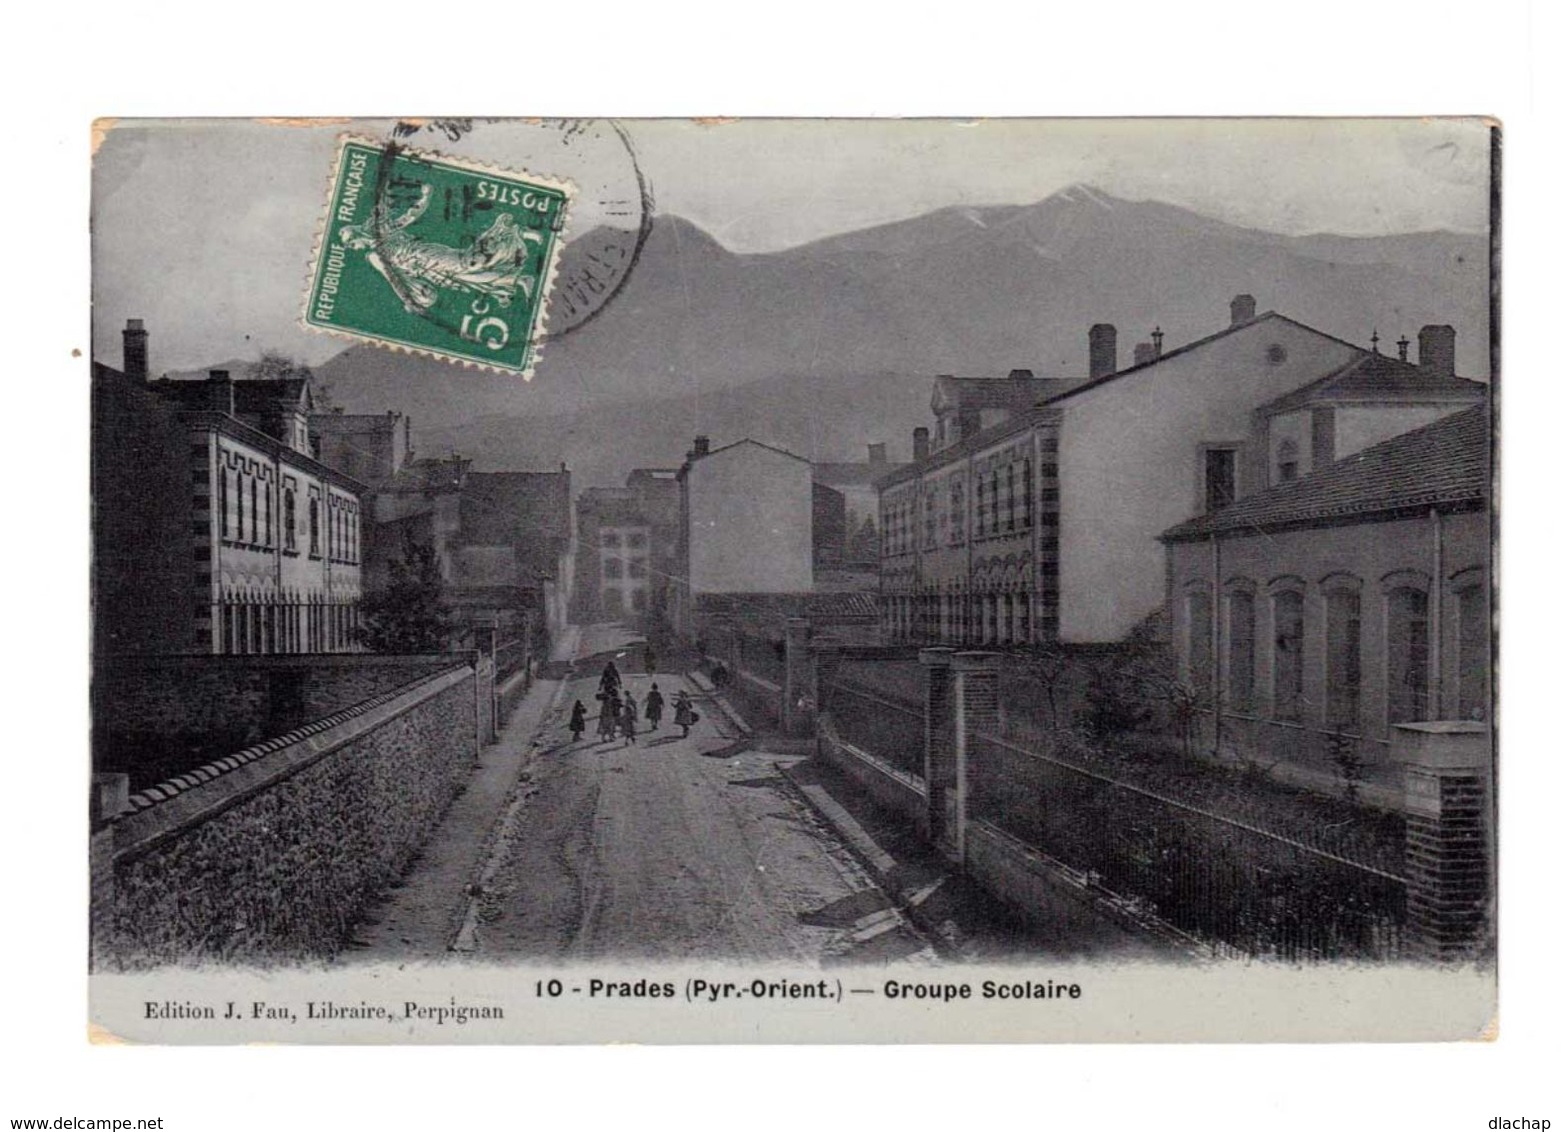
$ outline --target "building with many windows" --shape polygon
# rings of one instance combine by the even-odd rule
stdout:
[[[1490,719],[1490,431],[1487,408],[1474,406],[1169,529],[1161,536],[1169,552],[1166,599],[1172,644],[1182,679],[1196,691],[1207,721],[1202,738],[1210,749],[1237,756],[1283,762],[1288,770],[1322,782],[1340,780],[1346,760],[1358,757],[1366,782],[1391,793],[1397,784],[1386,755],[1393,723]]]
[[[130,320],[124,332],[124,369],[93,366],[94,645],[100,653],[280,653],[352,651],[355,647],[366,515],[362,504],[366,485],[315,458],[310,433],[311,391],[308,379],[234,380],[228,372],[214,369],[205,380],[147,380],[147,333],[139,320]]]
[[[677,565],[679,489],[676,469],[639,468],[630,473],[623,487],[585,489],[575,501],[580,548],[576,560],[575,610],[578,620],[620,620],[645,626],[666,617],[671,581]]]
[[[1133,366],[1117,370],[1115,327],[1099,323],[1089,331],[1090,378],[1079,384],[1053,387],[1022,372],[985,380],[993,391],[976,395],[977,378],[938,379],[934,397],[937,444],[927,429],[917,429],[914,462],[880,478],[880,611],[889,640],[998,645],[1056,642],[1074,644],[1117,642],[1163,606],[1166,558],[1159,533],[1385,439],[1484,401],[1485,387],[1452,374],[1452,329],[1428,326],[1421,332],[1419,365],[1408,362],[1406,341],[1395,360],[1272,312],[1257,314],[1251,295],[1233,300],[1229,327],[1185,346],[1165,351],[1160,335],[1135,349]]]

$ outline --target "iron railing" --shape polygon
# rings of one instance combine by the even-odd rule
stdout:
[[[842,739],[918,779],[923,775],[924,721],[921,707],[904,703],[845,681],[835,680],[824,685],[822,699],[831,720]]]
[[[1092,881],[1224,953],[1298,961],[1396,958],[1401,954],[1407,913],[1407,880],[1378,861],[1330,841],[1325,831],[1306,838],[1276,832],[1055,757],[1039,754],[996,736],[975,736],[968,772],[971,817],[985,821],[1089,876]]]

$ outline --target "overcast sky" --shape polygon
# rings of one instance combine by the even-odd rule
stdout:
[[[707,125],[673,120],[623,123],[660,212],[687,217],[735,251],[769,251],[951,205],[1030,203],[1078,181],[1126,199],[1160,199],[1235,223],[1288,234],[1319,232],[1376,235],[1438,229],[1482,234],[1487,222],[1488,134],[1478,121],[1383,121],[1044,121],[742,121]],[[285,125],[211,120],[187,123],[120,123],[103,138],[94,162],[94,348],[97,356],[117,365],[124,318],[143,317],[152,333],[153,370],[197,367],[273,347],[319,362],[341,348],[341,341],[302,331],[296,323],[337,139],[348,124]],[[549,126],[517,122],[481,125],[460,143],[428,138],[412,142],[575,181],[580,191],[572,225],[578,232],[598,223],[633,186],[628,154],[609,129],[570,134]],[[352,123],[357,133],[384,137],[388,123]]]

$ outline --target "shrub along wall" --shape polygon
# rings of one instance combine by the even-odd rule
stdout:
[[[132,811],[112,822],[112,869],[94,876],[94,905],[108,920],[94,924],[94,953],[115,966],[138,967],[210,957],[244,961],[328,956],[341,948],[365,903],[401,874],[461,788],[476,758],[482,699],[492,694],[463,666],[382,696],[131,798]]]

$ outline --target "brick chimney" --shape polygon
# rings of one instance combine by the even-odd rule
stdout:
[[[1141,342],[1134,345],[1134,366],[1144,365],[1155,360],[1156,352],[1153,343]]]
[[[1256,318],[1256,304],[1254,296],[1245,293],[1236,295],[1230,304],[1231,326],[1239,326]]]
[[[148,379],[148,334],[144,327],[143,319],[138,318],[127,319],[126,325],[123,331],[123,370],[127,378],[133,381],[144,382]]]
[[[230,371],[214,369],[209,372],[207,383],[208,409],[230,415],[235,413],[234,391]]]
[[[707,456],[710,451],[710,441],[708,435],[697,435],[694,439],[694,446],[692,454],[693,458],[701,458]]]
[[[1091,379],[1102,377],[1115,372],[1117,367],[1117,331],[1113,324],[1098,323],[1090,327],[1088,335],[1089,339],[1089,375]]]
[[[1455,329],[1448,325],[1425,325],[1419,331],[1419,342],[1418,365],[1427,376],[1451,378],[1454,374],[1455,342]]]
[[[868,464],[874,468],[886,466],[887,462],[886,447],[885,443],[869,443],[868,448]]]
[[[913,430],[913,460],[919,462],[926,460],[930,454],[930,434],[927,427],[918,427]]]

